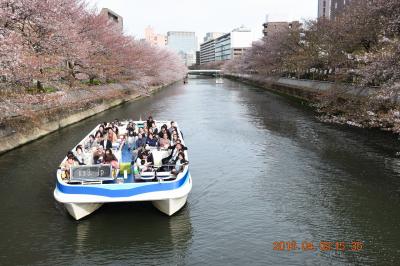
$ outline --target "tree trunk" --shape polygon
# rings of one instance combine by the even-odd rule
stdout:
[[[76,80],[74,69],[74,63],[70,61],[68,61],[67,66],[68,64],[69,72],[68,70],[69,74],[69,78],[68,76],[69,83],[69,87],[72,88],[74,86],[75,78]]]
[[[38,92],[44,92],[43,85],[41,81],[37,81],[36,83],[36,87]]]

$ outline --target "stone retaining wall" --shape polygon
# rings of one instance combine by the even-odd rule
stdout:
[[[162,88],[167,86],[162,86],[152,87],[145,91],[142,89],[129,88],[126,85],[120,86],[125,88],[123,92],[123,97],[115,97],[110,99],[104,98],[95,98],[82,104],[81,102],[64,107],[60,106],[43,108],[33,111],[34,115],[18,115],[5,117],[0,124],[0,141],[3,145],[0,145],[0,154],[8,151],[42,137],[59,129],[80,121],[114,107],[129,101],[136,100],[149,95]]]

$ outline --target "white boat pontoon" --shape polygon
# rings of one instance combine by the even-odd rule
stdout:
[[[188,164],[185,164],[179,173],[171,173],[169,168],[165,169],[165,165],[162,164],[162,159],[170,156],[172,151],[169,149],[162,149],[154,147],[147,147],[153,158],[153,164],[150,171],[140,172],[136,164],[131,164],[132,160],[132,152],[129,148],[126,139],[126,128],[129,121],[124,121],[118,126],[120,138],[116,142],[112,143],[112,152],[117,158],[120,166],[115,168],[108,164],[93,164],[93,159],[92,150],[84,150],[85,162],[89,162],[85,165],[74,166],[70,168],[68,178],[64,176],[65,171],[61,168],[57,170],[57,181],[54,196],[57,201],[64,204],[69,213],[77,220],[78,220],[92,213],[105,203],[114,202],[122,202],[151,201],[155,207],[164,213],[171,216],[179,210],[185,205],[187,197],[192,187],[192,182]],[[165,124],[169,127],[171,121],[155,121],[158,129]],[[89,136],[97,131],[99,127],[98,125],[93,131],[88,134],[85,139],[78,144],[83,145]],[[144,126],[145,121],[133,121],[139,128]],[[184,146],[184,140],[176,122],[179,138]],[[186,160],[188,160],[187,151],[184,151]],[[63,164],[67,159],[65,157]]]

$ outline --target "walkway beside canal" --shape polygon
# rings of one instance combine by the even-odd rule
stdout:
[[[344,93],[364,97],[370,95],[376,89],[372,88],[363,88],[354,86],[350,84],[329,82],[324,81],[308,80],[280,77],[272,77],[260,75],[226,73],[225,76],[232,79],[260,87],[280,93],[286,94],[307,101],[315,101],[315,97],[330,90],[339,90]]]

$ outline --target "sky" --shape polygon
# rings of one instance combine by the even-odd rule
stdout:
[[[199,42],[202,43],[204,35],[208,32],[229,32],[242,25],[253,30],[254,41],[262,37],[262,25],[266,20],[267,14],[269,22],[282,21],[288,21],[309,19],[313,19],[317,17],[318,0],[88,0],[89,6],[95,6],[99,9],[106,7],[112,10],[123,17],[124,21],[124,32],[139,39],[144,37],[144,28],[151,25],[157,33],[165,34],[169,31],[195,31]]]

